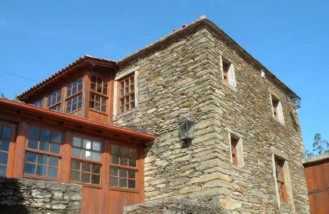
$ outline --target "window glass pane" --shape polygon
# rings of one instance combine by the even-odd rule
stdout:
[[[48,176],[51,177],[56,177],[57,175],[57,168],[50,167],[49,169]]]
[[[50,142],[50,131],[46,129],[42,129],[41,131],[41,135],[40,140],[43,142]]]
[[[128,177],[128,171],[124,169],[120,169],[119,174],[119,175],[121,178],[125,178]]]
[[[129,178],[135,178],[135,171],[131,170],[129,170],[128,175]]]
[[[62,134],[58,132],[52,132],[51,135],[51,142],[56,143],[62,143]]]
[[[90,160],[92,160],[91,152],[89,151],[84,151],[84,158]]]
[[[117,177],[111,177],[111,185],[114,186],[119,186],[119,178]]]
[[[97,142],[94,142],[93,145],[93,150],[96,151],[101,151],[101,143]]]
[[[135,180],[128,180],[128,188],[135,188]]]
[[[119,160],[118,156],[112,156],[112,163],[115,164],[119,164]]]
[[[0,164],[5,164],[6,166],[8,157],[7,153],[1,152],[0,153]]]
[[[37,167],[36,174],[40,176],[46,176],[46,173],[47,169],[45,165],[38,165]]]
[[[127,187],[127,179],[122,179],[120,178],[119,182],[119,186],[125,188]]]
[[[47,142],[40,142],[39,147],[40,150],[45,151],[49,151],[49,143]]]
[[[111,176],[115,176],[118,177],[119,176],[119,172],[118,168],[114,167],[112,167],[111,170]]]
[[[37,140],[29,139],[28,142],[28,148],[34,149],[38,149],[38,141]]]
[[[38,163],[39,164],[47,164],[47,156],[45,155],[37,155]]]
[[[84,139],[83,142],[83,148],[90,150],[92,145],[92,142],[88,140]]]
[[[75,158],[76,157],[80,158],[81,154],[81,150],[77,148],[73,148],[72,154]]]
[[[54,157],[49,157],[49,164],[50,166],[57,167],[58,165],[58,158]]]
[[[81,138],[74,137],[73,140],[73,146],[78,147],[82,147],[82,145]]]
[[[73,180],[80,181],[80,175],[79,171],[72,171],[71,175],[72,179]]]
[[[98,175],[92,175],[92,183],[95,184],[99,184],[100,182],[100,176]]]
[[[93,169],[92,173],[96,174],[100,174],[100,165],[95,164],[93,165]]]
[[[2,165],[0,165],[0,176],[6,176],[6,168],[7,170],[6,166]]]
[[[7,140],[11,140],[12,134],[12,128],[4,126],[3,129],[1,138]]]
[[[37,158],[37,155],[35,153],[27,152],[26,155],[25,160],[26,158],[26,161],[35,163]]]
[[[100,161],[100,153],[96,152],[91,152],[91,159],[95,161]]]
[[[75,160],[72,160],[72,169],[75,170],[80,170],[80,162]]]
[[[90,183],[91,178],[90,180],[90,174],[88,173],[82,173],[82,182],[89,183]]]
[[[31,127],[29,130],[29,139],[39,140],[39,129],[35,127]]]
[[[8,151],[9,147],[9,141],[7,140],[0,140],[0,150],[4,151]]]
[[[59,153],[60,149],[60,145],[56,143],[52,143],[51,145],[50,143],[50,152],[57,153]]]
[[[89,163],[83,163],[82,166],[82,170],[84,171],[91,172],[91,164]]]
[[[35,174],[35,165],[27,163],[25,163],[24,169],[24,173],[27,174]]]

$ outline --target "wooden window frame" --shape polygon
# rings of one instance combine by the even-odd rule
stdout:
[[[65,112],[68,113],[72,113],[77,112],[81,110],[83,106],[83,84],[84,84],[82,79],[78,79],[68,84],[67,88],[66,99],[65,97],[66,108]],[[74,100],[76,101],[77,105],[76,109],[72,109],[72,103],[70,104],[70,108],[69,106],[69,102],[73,102]],[[77,90],[74,92],[72,92],[74,88],[74,84],[77,84]],[[80,86],[79,82],[81,83],[81,87],[78,86]]]
[[[118,82],[118,113],[121,114],[131,111],[136,107],[136,103],[135,99],[136,95],[135,82],[135,72],[132,72],[121,78],[117,80]]]
[[[48,104],[48,109],[54,111],[61,111],[62,103],[62,90],[60,89],[56,90],[55,90],[51,92],[48,96],[48,101],[47,106]],[[52,103],[53,98],[55,95],[55,103]]]
[[[137,165],[138,155],[138,150],[137,148],[119,144],[111,144],[110,147],[110,154],[109,175],[109,185],[111,189],[115,190],[130,191],[134,192],[138,191],[138,176],[139,170]],[[122,157],[127,159],[128,159],[128,165],[120,164],[120,158],[121,160],[122,156],[118,156],[118,161],[119,163],[113,163],[113,156],[115,156],[112,151],[114,145],[118,147],[130,150],[133,150],[135,156],[134,163],[135,161],[135,166],[131,166],[130,163],[130,159],[129,157]],[[125,178],[127,183],[126,187],[121,187],[120,184],[120,180]],[[124,170],[127,171],[127,176],[125,177],[120,176],[120,170]],[[113,185],[112,182],[112,177],[117,179],[118,183],[118,185]],[[118,171],[118,175],[113,176],[112,173],[112,169],[117,169]],[[134,181],[134,188],[129,188],[129,181]],[[134,177],[130,177],[129,175],[129,171],[134,173]]]
[[[280,157],[275,155],[274,157],[275,169],[275,174],[277,189],[279,195],[279,199],[281,201],[279,202],[288,203],[289,199],[289,197],[287,189],[287,182],[286,184],[287,179],[286,176],[287,176],[284,169],[285,168],[286,160]]]
[[[71,156],[71,163],[70,178],[71,182],[72,182],[88,186],[93,186],[98,187],[102,186],[102,169],[103,165],[101,156],[104,151],[104,142],[101,140],[92,137],[79,135],[80,134],[74,134],[71,139],[71,143],[70,144],[72,149]],[[97,161],[80,157],[78,157],[74,156],[73,152],[74,148],[83,149],[83,147],[75,147],[73,144],[74,138],[79,138],[83,145],[83,140],[88,140],[92,142],[99,142],[101,147],[99,152],[100,157],[99,161]],[[93,169],[94,164],[99,166],[99,174],[95,173],[90,173],[90,179],[91,179],[89,183],[85,182],[82,181],[82,176],[83,172],[88,172],[86,171],[82,171],[82,164],[84,163],[91,164]],[[80,164],[80,171],[76,170],[73,169],[73,161],[78,161]],[[99,175],[99,183],[92,183],[92,176],[95,175]],[[75,180],[72,175],[73,171],[78,172],[79,172],[79,176],[81,180]],[[86,151],[95,152],[97,151],[86,149],[84,150]]]
[[[59,173],[61,158],[62,160],[61,153],[61,148],[64,142],[64,133],[61,131],[56,130],[51,128],[39,126],[31,125],[27,128],[26,136],[25,153],[23,172],[23,177],[32,178],[36,178],[48,180],[55,180],[59,179]],[[48,174],[49,164],[40,164],[46,166],[47,174],[46,176],[39,175],[36,173],[36,169],[35,169],[33,174],[27,173],[25,173],[25,164],[28,164],[27,163],[31,165],[32,162],[30,162],[26,160],[27,156],[27,153],[32,153],[36,155],[48,156],[47,157],[47,161],[49,161],[48,157],[52,157],[57,159],[57,165],[55,168],[57,169],[55,177],[50,177]],[[54,142],[46,142],[49,144],[48,147],[48,151],[45,151],[40,149],[41,139],[41,134],[43,130],[46,130],[50,132],[50,140],[51,138],[51,133],[57,132],[57,133],[61,134],[61,141],[60,143]],[[31,128],[35,128],[39,130],[38,133],[39,131],[37,142],[37,149],[33,148],[29,148],[30,134],[29,132]],[[51,147],[51,144],[58,144],[59,148],[58,153],[52,152],[50,151]],[[36,166],[35,167],[39,165],[37,161],[32,164]],[[35,140],[37,139],[32,139]]]
[[[12,164],[11,165],[10,158],[11,160],[10,156],[12,155],[11,152],[11,145],[9,144],[13,143],[16,136],[16,125],[13,123],[1,120],[0,121],[0,138],[2,141],[2,135],[3,127],[9,127],[11,130],[11,134],[10,139],[6,139],[9,140],[8,145],[8,149],[7,151],[3,150],[0,148],[1,153],[6,153],[7,157],[6,156],[7,160],[6,164],[2,163],[1,164],[3,167],[5,164],[6,169],[5,170],[5,174],[2,176],[8,176],[11,169],[10,168]],[[0,177],[2,177],[1,175]]]
[[[108,85],[107,81],[103,77],[93,74],[92,73],[90,80],[90,97],[89,106],[91,110],[98,112],[105,113],[107,112],[108,92]],[[102,90],[98,91],[99,87],[99,83],[101,89]],[[95,104],[98,103],[98,105]],[[99,103],[98,101],[99,99]]]

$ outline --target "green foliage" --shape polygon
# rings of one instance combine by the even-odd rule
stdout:
[[[305,153],[305,157],[308,158],[309,158],[325,154],[329,154],[329,141],[322,139],[322,137],[320,133],[316,133],[314,137],[314,140],[312,146],[312,151],[306,150]]]

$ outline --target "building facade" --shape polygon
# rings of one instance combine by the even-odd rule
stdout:
[[[67,146],[61,146],[60,151],[65,166],[59,170],[59,181],[83,184],[82,213],[121,213],[123,206],[139,202],[184,198],[219,207],[229,213],[309,213],[307,192],[302,164],[303,148],[297,112],[299,97],[213,23],[206,18],[202,18],[120,61],[116,62],[90,57],[82,58],[43,82],[25,92],[18,97],[23,103],[18,104],[34,109],[31,115],[41,112],[61,118],[70,117],[69,127],[80,132],[76,136],[65,128]],[[29,140],[21,140],[20,156],[26,156],[35,151],[29,149]],[[32,168],[23,167],[24,162],[20,159],[21,168],[16,168],[18,177],[29,177],[25,171],[31,172]],[[103,127],[90,134],[89,128],[84,128],[87,123]],[[46,119],[35,117],[41,123],[52,123],[53,118]],[[89,178],[84,181],[84,167],[89,168]],[[97,140],[83,140],[90,135]],[[99,150],[99,145],[104,145],[108,149]],[[91,167],[82,165],[87,160]],[[46,172],[51,172],[49,163]],[[31,163],[25,158],[25,165]],[[14,167],[6,165],[9,171]],[[98,182],[95,187],[92,179]],[[28,118],[23,121],[29,122]]]

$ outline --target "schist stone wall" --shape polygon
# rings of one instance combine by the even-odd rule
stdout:
[[[80,203],[81,199],[80,190],[80,186],[72,184],[62,184],[57,182],[23,179],[16,179],[0,178],[0,213],[4,213],[9,214],[13,213],[18,214],[76,214],[80,213]]]
[[[167,200],[152,201],[141,204],[134,205],[124,208],[124,214],[179,214],[225,214],[225,211],[218,207],[215,208],[209,204],[205,204],[195,201],[183,199],[171,199]]]
[[[168,45],[163,45],[162,49],[148,56],[141,58],[122,68],[118,75],[131,72],[136,72],[138,90],[137,95],[138,105],[136,109],[131,112],[115,116],[115,122],[120,125],[148,129],[159,136],[151,147],[147,149],[147,156],[145,162],[145,201],[181,197],[195,198],[204,202],[213,204],[233,213],[309,213],[306,187],[303,172],[302,157],[303,147],[299,129],[292,117],[298,117],[296,111],[294,103],[283,90],[277,87],[246,61],[235,51],[209,30],[204,27],[177,41]],[[278,204],[273,169],[273,155],[279,155],[288,161],[291,182],[292,196],[289,202]],[[230,156],[230,148],[228,140],[229,130],[239,135],[243,141],[243,152],[244,166],[240,168],[232,166]],[[185,117],[191,118],[196,122],[195,129],[195,137],[189,147],[183,147],[178,135],[178,125],[180,120]],[[220,65],[221,55],[232,62],[236,69],[237,88],[234,90],[223,84]],[[272,117],[270,94],[274,93],[282,100],[286,124],[282,125]]]

